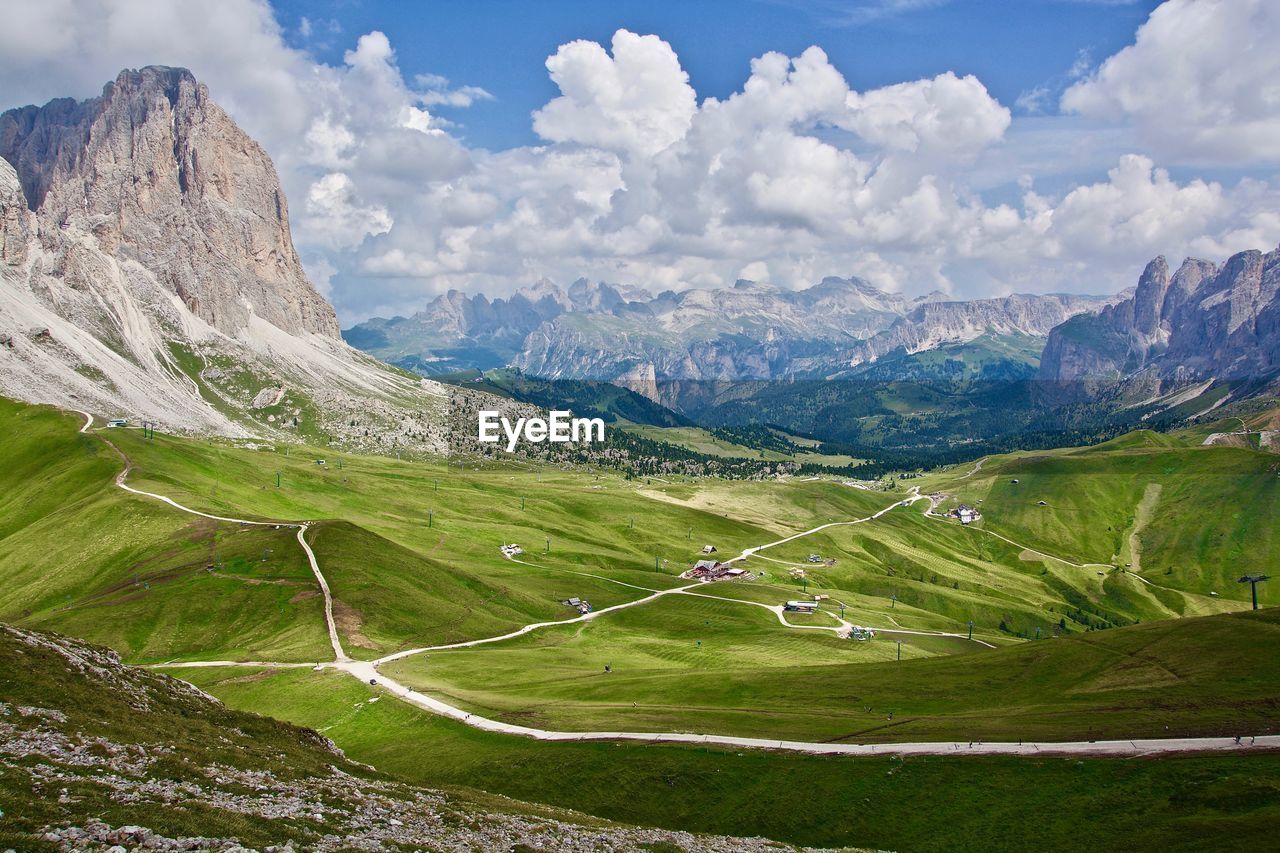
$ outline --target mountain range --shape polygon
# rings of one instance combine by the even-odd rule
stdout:
[[[427,376],[506,366],[534,378],[615,382],[675,410],[663,422],[692,417],[731,424],[725,405],[749,414],[768,398],[766,417],[791,409],[796,424],[830,424],[851,441],[870,434],[848,426],[858,419],[878,435],[901,429],[908,445],[927,419],[1019,400],[1019,423],[1034,425],[1038,406],[1089,403],[1097,412],[1183,408],[1185,416],[1271,391],[1280,366],[1280,252],[1243,251],[1220,265],[1190,258],[1172,273],[1163,257],[1150,262],[1133,290],[1112,296],[1021,295],[956,302],[937,292],[913,300],[854,277],[828,277],[803,290],[744,280],[729,288],[650,292],[639,286],[578,280],[565,289],[543,279],[505,299],[448,291],[411,316],[369,320],[340,333],[334,309],[307,279],[290,235],[287,201],[272,162],[185,69],[151,66],[123,72],[90,100],[61,99],[0,113],[0,394],[106,416],[146,419],[173,430],[339,443],[357,450],[446,449],[447,391]],[[844,392],[762,390],[760,383],[851,380]],[[929,406],[920,393],[879,392],[869,407],[864,383],[931,382]],[[966,420],[933,434],[941,441],[995,427]],[[975,388],[973,380],[1035,384],[1038,388]],[[555,388],[539,386],[537,405],[547,404]],[[725,392],[725,383],[756,383]],[[603,393],[575,386],[578,396]]]
[[[937,293],[914,299],[881,290],[861,279],[829,277],[806,289],[791,290],[760,282],[738,281],[733,288],[652,294],[639,287],[578,280],[565,290],[544,279],[504,300],[449,291],[412,316],[369,320],[342,332],[347,341],[391,363],[427,375],[510,366],[531,377],[555,380],[598,380],[616,383],[696,418],[707,416],[709,401],[758,397],[765,381],[852,380],[859,383],[985,379],[1033,383],[1023,395],[1028,402],[1052,408],[1087,402],[1129,409],[1186,407],[1191,414],[1270,391],[1280,368],[1280,251],[1236,253],[1221,265],[1190,257],[1173,273],[1163,256],[1148,264],[1135,287],[1112,296],[1026,295],[958,301]]]
[[[955,302],[938,293],[914,299],[881,290],[859,278],[828,277],[807,289],[791,290],[765,283],[739,280],[732,288],[666,291],[654,296],[641,288],[578,280],[565,291],[545,279],[507,299],[490,300],[453,291],[438,297],[412,317],[374,318],[343,332],[346,341],[392,363],[430,375],[462,369],[513,366],[527,373],[548,378],[616,380],[638,384],[675,380],[733,381],[848,376],[892,353],[914,353],[989,336],[1007,335],[1041,337],[1072,316],[1106,307],[1125,296],[1025,295]]]
[[[0,394],[109,416],[147,418],[163,428],[230,435],[309,436],[372,449],[394,446],[438,447],[442,391],[434,383],[391,369],[342,342],[334,309],[306,278],[291,238],[286,199],[270,157],[210,98],[207,88],[184,69],[154,66],[121,72],[96,99],[61,99],[0,114]]]

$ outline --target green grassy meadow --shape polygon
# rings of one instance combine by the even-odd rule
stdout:
[[[472,648],[417,654],[388,665],[387,674],[468,710],[516,723],[554,728],[686,731],[837,741],[1072,739],[1268,732],[1279,718],[1280,672],[1261,654],[1280,632],[1280,610],[1252,614],[1239,575],[1276,566],[1279,456],[1245,447],[1203,447],[1195,435],[1136,433],[1097,447],[990,457],[872,493],[833,481],[628,480],[612,472],[360,456],[299,446],[266,447],[114,429],[79,434],[79,416],[0,401],[0,621],[57,631],[110,646],[134,663],[204,660],[307,662],[330,659],[321,597],[292,529],[206,520],[113,487],[126,455],[133,465],[128,483],[210,513],[266,521],[311,521],[307,535],[333,593],[336,622],[347,652],[357,658],[497,636],[527,624],[577,618],[561,599],[585,597],[598,611],[688,584],[676,577],[711,543],[721,559],[827,524],[823,530],[760,551],[741,563],[751,580],[703,585],[611,613]],[[1280,772],[1271,756],[1143,760],[851,759],[636,744],[545,744],[475,731],[404,705],[340,673],[241,669],[180,670],[180,675],[237,707],[320,729],[358,759],[415,782],[477,789],[633,822],[821,844],[1026,849],[1001,831],[1020,809],[1061,807],[1063,815],[1034,826],[1038,842],[1078,842],[1079,822],[1119,797],[1099,831],[1177,848],[1226,830],[1246,836],[1280,808]],[[927,514],[924,500],[855,524],[906,496],[908,485],[942,495],[939,513],[963,501],[982,509],[983,520],[969,527]],[[762,606],[825,595],[815,616],[787,615],[791,628]],[[879,631],[869,643],[838,639],[830,630],[840,616]],[[924,815],[912,795],[943,784],[958,793]],[[518,562],[502,558],[498,546],[513,541],[527,550]],[[1008,791],[1009,803],[990,809],[990,790]]]
[[[339,673],[284,670],[249,674],[225,669],[185,671],[182,675],[237,709],[254,709],[319,731],[338,742],[349,756],[411,781],[461,791],[478,789],[643,825],[769,837],[800,844],[885,849],[1027,850],[1078,846],[1083,836],[1130,849],[1264,849],[1280,818],[1280,758],[1273,754],[1127,759],[932,757],[856,759],[676,745],[593,742],[546,744],[482,732],[394,701],[365,684]],[[922,792],[946,792],[929,798],[929,807],[921,807]]]
[[[685,730],[824,742],[887,742],[925,740],[1074,740],[1280,732],[1280,668],[1264,656],[1242,655],[1241,649],[1266,648],[1280,639],[1280,611],[1272,610],[1148,624],[1005,647],[995,651],[945,655],[906,654],[896,663],[892,639],[878,638],[868,643],[800,637],[754,656],[750,644],[729,639],[696,649],[684,639],[698,632],[697,617],[718,613],[676,601],[660,609],[627,611],[612,622],[566,628],[483,647],[406,658],[387,666],[388,675],[468,710],[514,723],[567,730],[622,728],[629,731]],[[656,626],[679,624],[685,620],[674,640]],[[611,660],[613,673],[604,674],[596,661]],[[740,616],[725,609],[719,618],[739,620]]]
[[[1275,523],[1280,511],[1280,456],[1237,447],[1205,447],[1193,438],[1144,432],[1131,434],[1094,447],[1047,453],[1021,454],[990,458],[973,478],[937,476],[930,483],[985,512],[980,527],[1076,562],[1108,564],[1143,579],[1141,593],[1157,601],[1160,609],[1147,617],[1194,615],[1222,611],[1224,601],[1246,602],[1250,589],[1235,582],[1242,576],[1280,563],[1280,534]],[[1121,588],[1120,572],[1110,572],[1103,591],[1119,611],[1130,610],[1137,619],[1143,608],[1132,601],[1135,591]],[[1274,601],[1263,588],[1261,602]]]

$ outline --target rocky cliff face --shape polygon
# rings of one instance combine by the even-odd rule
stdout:
[[[290,238],[285,198],[270,159],[210,98],[207,90],[184,69],[154,68],[122,72],[100,97],[82,103],[64,99],[0,114],[0,393],[19,399],[156,422],[163,428],[238,435],[267,434],[337,440],[371,449],[418,445],[442,447],[437,387],[399,375],[342,343],[333,310],[307,281]]]
[[[1041,363],[1040,379],[1090,395],[1107,383],[1142,389],[1143,393],[1165,393],[1188,384],[1210,381],[1271,382],[1280,369],[1280,250],[1264,253],[1256,250],[1235,254],[1220,269],[1205,260],[1187,259],[1171,277],[1164,257],[1153,260],[1143,272],[1134,295],[1093,315],[1078,316],[1051,331]]]
[[[162,286],[176,294],[194,314],[223,333],[238,337],[248,328],[250,312],[290,334],[309,332],[336,338],[339,333],[334,309],[308,283],[290,237],[287,204],[271,159],[211,99],[206,88],[184,69],[152,67],[122,72],[97,98],[78,103],[68,99],[12,110],[0,116],[0,155],[15,168],[30,210],[37,212],[44,229],[77,229],[93,235],[104,252],[155,271]]]

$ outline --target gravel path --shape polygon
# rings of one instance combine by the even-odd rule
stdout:
[[[470,647],[518,637],[542,627],[588,621],[607,613],[649,602],[666,595],[687,594],[710,598],[721,597],[688,591],[699,584],[654,591],[651,595],[567,620],[531,624],[503,635],[453,644],[408,650],[373,661],[355,661],[345,654],[334,622],[331,591],[305,535],[310,521],[275,522],[225,517],[191,509],[164,495],[133,489],[125,481],[133,466],[123,451],[103,438],[125,461],[125,467],[115,480],[116,486],[133,494],[161,501],[183,512],[210,519],[243,524],[297,528],[297,538],[307,557],[324,596],[326,620],[335,660],[314,667],[336,669],[380,687],[408,703],[478,729],[546,741],[636,741],[654,743],[688,743],[820,754],[861,756],[884,755],[1032,755],[1059,754],[1123,756],[1280,748],[1280,736],[1150,739],[1062,742],[907,742],[876,744],[821,743],[687,733],[648,733],[615,731],[565,732],[514,725],[473,714],[405,686],[381,673],[377,666],[427,651]],[[879,518],[895,508],[928,499],[916,493],[867,517],[845,522],[832,522],[773,542],[744,550],[733,562],[829,528],[863,523]],[[312,664],[260,662],[198,661],[165,663],[154,668],[174,669],[226,666],[283,667],[296,668]],[[792,628],[822,628],[818,626],[796,626],[786,622],[781,607],[734,599],[720,599],[763,607],[776,613],[781,623]],[[884,633],[923,634],[960,637],[964,635],[876,628]],[[81,432],[92,427],[93,416],[80,411],[88,419]]]

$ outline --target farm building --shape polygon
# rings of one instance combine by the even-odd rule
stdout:
[[[717,549],[714,545],[708,544],[702,548],[701,553],[707,554],[717,553]]]
[[[738,568],[713,560],[698,560],[692,568],[681,575],[682,578],[706,581],[731,580],[750,578],[751,574],[746,570]]]
[[[807,613],[812,613],[816,611],[818,607],[818,603],[813,601],[789,601],[784,604],[784,611]]]
[[[959,520],[964,525],[970,524],[980,519],[981,515],[976,508],[962,504],[950,511],[949,515]]]
[[[681,577],[691,579],[709,579],[721,568],[721,564],[715,560],[700,560],[695,563],[691,569],[681,575]]]

